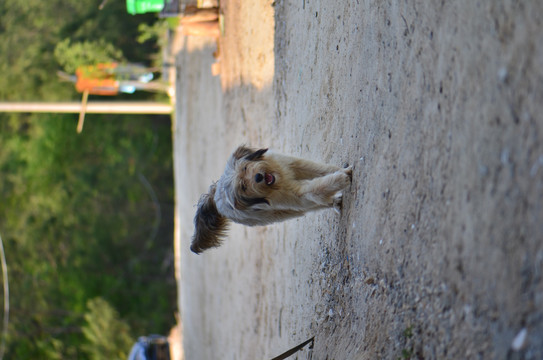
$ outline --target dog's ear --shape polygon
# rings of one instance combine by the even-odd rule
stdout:
[[[213,183],[208,194],[203,194],[200,199],[197,206],[197,211],[194,220],[195,231],[192,239],[192,243],[190,248],[194,253],[198,254],[209,248],[220,246],[228,228],[228,219],[220,214],[217,209],[214,199],[216,185]]]
[[[236,160],[242,159],[243,158],[249,155],[255,151],[255,150],[244,145],[241,145],[236,149],[232,155]]]
[[[261,149],[257,150],[246,156],[245,157],[246,160],[251,161],[257,161],[261,159],[264,154],[268,151],[267,147],[266,149]]]
[[[249,161],[255,161],[260,159],[263,155],[265,153],[269,150],[267,149],[255,149],[242,145],[237,148],[233,153],[233,157],[237,160],[244,158]]]

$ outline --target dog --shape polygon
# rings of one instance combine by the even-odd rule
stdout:
[[[349,186],[352,180],[352,167],[341,168],[276,153],[267,149],[256,149],[245,146],[239,146],[230,157],[223,173],[219,180],[211,185],[207,194],[203,194],[198,203],[194,221],[195,231],[192,239],[191,250],[198,254],[209,248],[220,246],[226,234],[230,220],[247,226],[266,225],[301,216],[307,212],[332,207],[339,208],[342,200],[342,190]]]

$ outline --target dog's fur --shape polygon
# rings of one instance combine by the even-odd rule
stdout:
[[[207,194],[202,195],[197,206],[197,211],[194,219],[195,231],[192,241],[191,250],[197,254],[209,248],[220,246],[222,239],[226,236],[229,220],[249,226],[264,225],[300,216],[307,212],[329,207],[340,206],[342,198],[342,190],[350,184],[352,173],[351,167],[344,168],[316,163],[311,161],[279,154],[265,149],[254,149],[244,146],[239,146],[229,159],[224,172],[218,182],[212,184]]]

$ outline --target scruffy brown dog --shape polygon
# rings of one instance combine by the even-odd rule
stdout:
[[[228,160],[225,170],[218,182],[212,184],[207,194],[201,195],[194,220],[195,230],[192,241],[191,250],[196,253],[200,253],[209,248],[220,246],[222,239],[226,236],[229,220],[249,226],[264,225],[300,216],[307,212],[330,207],[339,207],[342,199],[342,190],[350,184],[352,176],[352,167],[341,168],[276,153],[267,149],[254,149],[244,146],[239,146]]]

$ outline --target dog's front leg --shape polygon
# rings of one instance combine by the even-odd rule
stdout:
[[[336,205],[341,202],[341,190],[345,188],[350,184],[352,176],[352,167],[338,170],[331,174],[315,178],[311,180],[306,180],[300,189],[301,194],[303,198],[319,206],[330,207]]]
[[[303,159],[295,158],[290,158],[291,162],[290,165],[296,179],[301,180],[307,179],[311,179],[323,176],[334,173],[341,170],[341,168],[333,165],[323,164]]]

